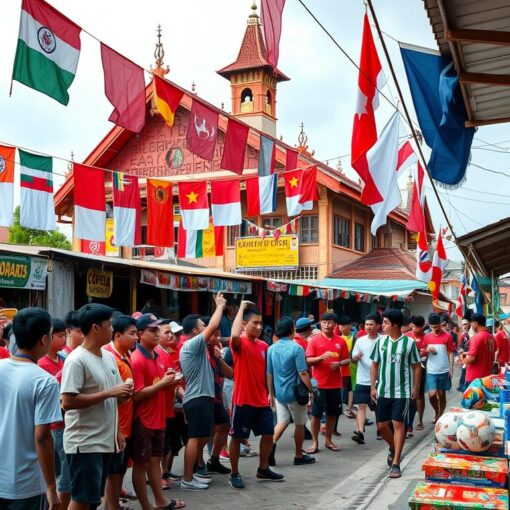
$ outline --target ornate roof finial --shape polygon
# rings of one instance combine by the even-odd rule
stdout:
[[[339,157],[337,165],[337,170],[339,173],[343,175],[344,173],[344,171],[341,159]]]
[[[193,94],[197,94],[196,89],[196,85],[194,81],[192,81],[191,90],[191,91]]]
[[[300,126],[301,130],[298,136],[298,144],[297,151],[307,156],[313,156],[315,152],[316,151],[309,152],[307,142],[308,142],[308,138],[304,131],[304,123],[302,122]]]
[[[154,69],[151,65],[150,69],[152,73],[157,75],[161,77],[169,73],[170,70],[168,65],[164,69],[164,50],[163,45],[161,41],[162,32],[161,25],[158,25],[157,30],[157,39],[158,39],[154,53],[156,67]]]
[[[257,13],[257,5],[255,1],[254,0],[251,7],[252,11],[252,12],[249,16],[247,21],[248,25],[260,25],[260,19],[258,14]]]

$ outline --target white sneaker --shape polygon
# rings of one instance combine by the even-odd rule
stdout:
[[[179,488],[182,490],[195,490],[197,491],[209,489],[209,485],[207,484],[201,483],[196,480],[194,478],[189,482],[182,479],[180,482]]]
[[[211,477],[204,477],[195,473],[194,475],[193,473],[193,480],[197,482],[198,483],[207,485],[211,483],[212,481]]]

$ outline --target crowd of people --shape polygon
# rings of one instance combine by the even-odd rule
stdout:
[[[239,456],[251,454],[250,436],[260,436],[259,463],[255,476],[258,480],[284,482],[284,475],[275,471],[277,443],[291,422],[294,426],[294,466],[313,465],[321,447],[337,452],[338,418],[343,413],[357,422],[352,440],[363,446],[367,427],[374,424],[367,411],[375,411],[377,438],[387,442],[390,478],[401,477],[400,463],[405,440],[413,435],[414,420],[418,414],[417,430],[422,430],[426,391],[436,421],[444,411],[455,364],[463,366],[459,390],[477,378],[491,374],[509,361],[509,339],[500,323],[495,339],[488,330],[484,315],[473,314],[462,321],[462,332],[456,333],[447,319],[433,312],[427,319],[416,315],[405,321],[401,311],[394,309],[367,315],[357,330],[349,317],[327,312],[317,322],[309,316],[295,320],[284,316],[276,323],[272,342],[260,340],[264,329],[261,312],[251,302],[243,301],[234,309],[220,293],[214,297],[215,309],[211,316],[187,315],[180,324],[149,313],[121,314],[104,305],[92,302],[58,320],[39,308],[20,309],[9,326],[3,328],[0,361],[0,448],[6,462],[0,463],[0,508],[8,510],[38,510],[43,503],[50,509],[84,510],[102,505],[109,510],[122,510],[124,498],[137,498],[142,510],[184,508],[184,500],[167,498],[166,491],[174,480],[182,490],[209,491],[213,472],[227,477],[234,490],[246,487],[239,466]],[[130,466],[135,494],[125,493],[123,479]],[[175,475],[174,460],[184,447],[183,473]],[[308,448],[304,448],[305,437],[312,439]]]

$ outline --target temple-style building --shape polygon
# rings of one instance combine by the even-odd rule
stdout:
[[[275,171],[284,171],[286,148],[298,149],[298,166],[317,165],[318,199],[312,210],[302,212],[297,233],[298,263],[296,267],[252,269],[251,273],[271,278],[288,280],[299,279],[314,280],[325,277],[344,265],[354,261],[377,247],[408,249],[412,241],[405,227],[408,214],[405,205],[390,214],[387,225],[379,229],[376,236],[370,235],[370,226],[373,215],[371,209],[360,202],[361,184],[349,178],[343,172],[340,164],[331,166],[318,161],[308,146],[308,139],[303,126],[298,134],[296,146],[290,146],[277,138],[277,105],[278,85],[291,79],[278,69],[274,72],[267,60],[267,53],[262,34],[260,18],[254,5],[248,19],[245,33],[236,61],[216,72],[230,82],[231,94],[230,114],[220,113],[218,137],[213,161],[205,161],[188,151],[186,147],[186,135],[192,101],[196,96],[193,91],[186,91],[176,113],[173,127],[168,127],[155,109],[152,99],[152,85],[147,86],[146,125],[138,135],[116,126],[94,147],[83,163],[139,176],[142,193],[142,240],[146,239],[145,191],[145,178],[156,178],[176,182],[189,179],[208,180],[234,175],[220,167],[228,119],[232,116],[251,125],[245,159],[243,176],[256,175],[261,132],[270,136],[276,140]],[[228,227],[225,237],[224,256],[193,259],[193,263],[226,271],[236,271],[236,239],[243,235],[240,226]],[[257,225],[272,228],[287,224],[292,218],[287,217],[283,177],[278,180],[277,210],[274,214],[256,217],[246,217],[246,197],[243,183],[241,187],[243,217]],[[59,221],[70,221],[74,215],[73,192],[73,176],[71,171],[65,182],[55,195],[55,205]],[[126,258],[153,257],[153,248],[146,246],[134,248],[123,248],[118,255]],[[159,35],[156,50],[156,64],[152,72],[172,80],[163,62],[164,53]],[[176,221],[179,213],[176,190],[174,186],[174,206]],[[74,250],[81,250],[81,242],[75,239]],[[111,194],[107,193],[107,201],[111,202]]]

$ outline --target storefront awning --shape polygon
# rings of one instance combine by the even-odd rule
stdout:
[[[317,287],[331,288],[350,292],[390,297],[393,296],[405,297],[417,290],[424,290],[429,287],[426,283],[415,280],[371,280],[353,279],[325,278],[314,283]]]

